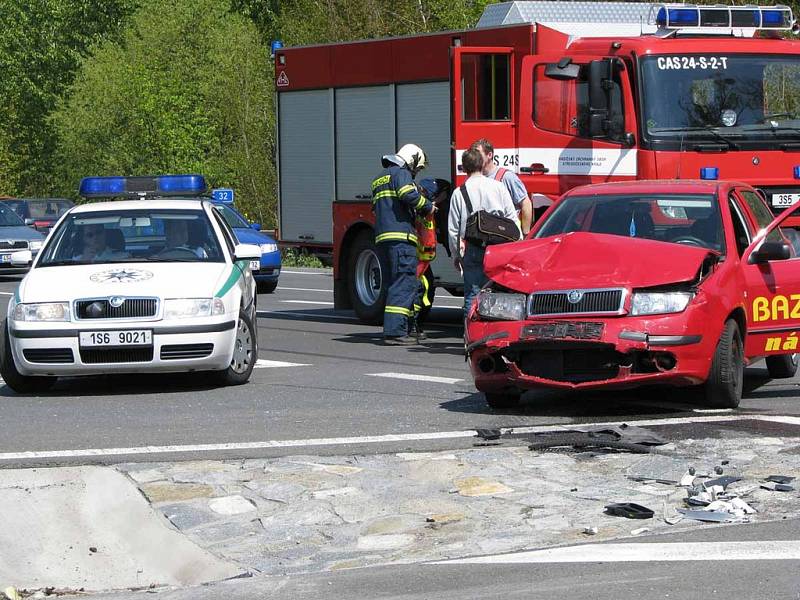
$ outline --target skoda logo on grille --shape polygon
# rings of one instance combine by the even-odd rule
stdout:
[[[567,300],[572,304],[576,304],[580,302],[584,295],[582,291],[577,290],[573,290],[567,293]]]
[[[109,303],[112,307],[117,308],[118,308],[125,302],[125,298],[123,297],[118,296],[114,296],[109,298]]]

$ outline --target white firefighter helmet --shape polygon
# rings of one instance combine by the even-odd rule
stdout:
[[[397,156],[402,159],[410,170],[415,173],[427,167],[427,158],[423,150],[418,146],[414,144],[406,144],[397,151]]]

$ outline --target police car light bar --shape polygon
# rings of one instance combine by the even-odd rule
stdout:
[[[720,5],[702,6],[686,4],[655,4],[651,10],[651,20],[655,13],[655,24],[662,29],[709,28],[735,28],[781,30],[792,30],[793,22],[792,10],[788,6],[780,5],[769,7],[752,5],[736,6],[726,6]]]
[[[179,175],[145,176],[123,177],[88,177],[81,180],[79,191],[79,195],[86,198],[132,196],[138,197],[149,196],[182,196],[203,194],[207,188],[204,176],[195,174],[183,174]]]

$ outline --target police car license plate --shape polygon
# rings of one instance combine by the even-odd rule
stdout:
[[[250,267],[251,271],[258,271],[260,268],[260,261],[258,260],[251,260],[250,263]]]
[[[800,200],[800,193],[796,193],[794,194],[773,194],[771,198],[773,208],[774,207],[787,207],[792,205]]]
[[[114,331],[106,331],[84,332],[79,332],[79,342],[82,347],[104,347],[127,346],[152,346],[152,330],[116,330]]]
[[[0,254],[0,259],[2,262],[3,263],[9,263],[11,260],[11,255],[9,254],[2,254],[1,256]]]

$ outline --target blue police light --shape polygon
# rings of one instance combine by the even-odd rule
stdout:
[[[81,180],[79,188],[79,194],[84,197],[99,196],[113,196],[120,195],[125,193],[125,177],[88,177]]]
[[[218,188],[213,190],[212,191],[212,199],[216,202],[227,204],[234,204],[234,193],[233,189],[227,188]]]
[[[273,40],[270,45],[271,51],[271,55],[273,58],[276,52],[284,47],[282,41],[278,40]]]
[[[697,8],[671,8],[661,7],[658,12],[656,18],[656,24],[660,27],[689,26],[699,26],[699,12]]]
[[[203,175],[169,175],[167,176],[159,176],[156,178],[158,191],[163,193],[192,194],[196,194],[203,193],[206,189],[206,184]]]
[[[700,178],[704,180],[717,180],[719,177],[719,169],[716,167],[702,167],[700,170]]]
[[[761,23],[763,27],[785,27],[785,12],[780,10],[767,10],[761,9]]]
[[[794,167],[794,178],[796,179],[800,179],[800,165],[798,165]]]
[[[107,197],[130,196],[142,197],[150,195],[161,196],[196,196],[204,193],[207,189],[204,176],[195,174],[185,175],[140,176],[122,177],[117,176],[107,177],[89,177],[82,179],[79,188],[79,194],[84,197]]]

